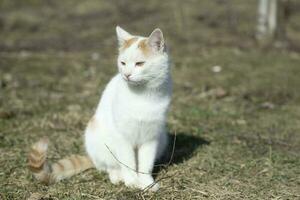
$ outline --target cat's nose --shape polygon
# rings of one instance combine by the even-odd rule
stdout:
[[[125,74],[126,77],[129,81],[129,79],[131,75],[132,74]]]

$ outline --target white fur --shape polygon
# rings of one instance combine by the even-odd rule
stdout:
[[[153,40],[151,55],[145,56],[137,46],[140,41],[147,38],[138,36],[133,36],[119,27],[116,28],[119,44],[122,45],[124,41],[134,37],[138,37],[138,40],[128,48],[120,52],[118,59],[118,66],[119,72],[108,84],[102,95],[95,114],[94,119],[87,127],[85,133],[85,142],[86,150],[95,165],[97,169],[107,171],[112,184],[122,181],[128,186],[140,188],[142,189],[154,183],[151,173],[153,169],[154,161],[161,156],[167,145],[166,124],[166,118],[167,112],[171,98],[172,89],[172,85],[167,54],[164,50],[164,43],[161,31],[157,29],[150,35],[149,42]],[[135,147],[138,152],[138,172],[136,172]],[[141,66],[136,66],[136,62],[146,62]],[[158,190],[158,184],[154,184],[152,190]],[[131,74],[129,81],[126,77],[125,74]],[[120,63],[125,61],[126,65]]]

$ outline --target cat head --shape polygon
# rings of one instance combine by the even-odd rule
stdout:
[[[116,30],[119,45],[118,68],[120,73],[122,77],[128,84],[137,86],[146,85],[155,87],[165,81],[169,74],[168,57],[166,50],[165,43],[162,31],[157,28],[151,33],[149,37],[144,37],[140,36],[132,35],[117,25]]]

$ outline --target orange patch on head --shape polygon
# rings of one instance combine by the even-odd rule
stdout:
[[[144,55],[149,55],[149,54],[151,50],[148,44],[147,43],[147,39],[144,39],[140,41],[138,45],[138,47],[142,52]]]
[[[139,39],[135,37],[132,38],[124,41],[124,42],[120,49],[120,50],[124,50],[128,48],[135,42]]]

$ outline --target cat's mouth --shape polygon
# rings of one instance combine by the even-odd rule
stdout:
[[[141,81],[129,79],[124,78],[124,79],[128,84],[133,85],[142,85],[143,83],[143,81]]]
[[[127,76],[122,75],[123,80],[129,84],[132,85],[142,85],[146,82],[142,80],[135,80],[131,78],[125,77]]]
[[[125,80],[129,83],[128,84],[136,85],[140,85],[142,82],[141,81],[127,80]]]

